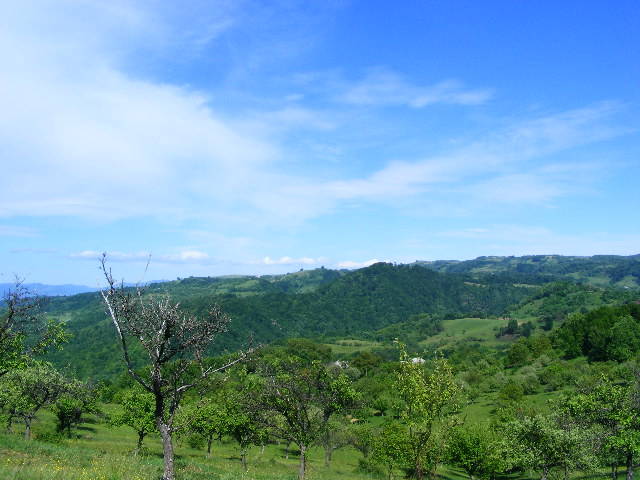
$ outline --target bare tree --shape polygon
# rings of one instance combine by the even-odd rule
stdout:
[[[123,283],[117,285],[110,270],[106,265],[106,254],[102,254],[101,269],[105,276],[109,288],[101,292],[108,313],[116,329],[128,372],[145,390],[153,394],[155,402],[155,421],[162,438],[164,459],[164,469],[163,480],[175,480],[173,443],[172,439],[175,415],[184,394],[212,374],[224,370],[246,358],[247,352],[242,352],[234,359],[220,366],[204,362],[205,352],[216,336],[226,331],[230,318],[216,306],[211,307],[206,316],[200,318],[183,312],[179,303],[172,302],[166,295],[156,296],[145,294],[141,288],[126,289]],[[129,342],[133,339],[141,345],[146,355],[147,372],[138,372],[133,362]]]

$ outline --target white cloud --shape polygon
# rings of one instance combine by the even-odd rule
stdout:
[[[415,108],[422,108],[429,105],[438,104],[475,105],[484,103],[491,98],[492,92],[487,89],[467,89],[459,82],[451,80],[428,86],[419,86],[411,84],[400,75],[387,69],[377,69],[372,71],[361,81],[349,87],[337,99],[343,102],[356,105],[400,105]]]
[[[490,135],[448,154],[415,161],[394,161],[367,177],[348,180],[337,180],[315,186],[318,198],[328,198],[336,201],[357,199],[387,202],[391,199],[411,197],[439,187],[454,190],[456,194],[471,195],[488,200],[500,200],[504,198],[513,203],[545,203],[567,192],[562,185],[568,181],[576,183],[577,178],[574,172],[589,169],[589,164],[580,166],[556,164],[551,168],[528,165],[534,159],[539,160],[564,150],[617,136],[627,132],[627,128],[610,126],[609,119],[616,111],[616,106],[608,102],[596,105],[522,121],[501,131]],[[305,184],[300,190],[313,190],[314,186]],[[505,191],[502,198],[497,190],[501,188]]]
[[[317,258],[306,257],[294,258],[288,256],[284,256],[277,259],[272,259],[271,257],[267,256],[262,259],[262,263],[265,265],[313,265],[322,263],[325,259],[321,257]]]
[[[355,269],[367,267],[376,263],[383,262],[388,262],[388,260],[372,259],[360,262],[348,260],[339,262],[337,265],[338,268]]]
[[[0,215],[65,215],[116,218],[154,213],[158,215],[187,215],[194,200],[207,206],[242,193],[251,177],[259,174],[264,165],[273,159],[278,149],[249,131],[245,131],[212,110],[205,95],[191,89],[138,79],[119,71],[113,58],[113,44],[106,46],[100,34],[123,16],[119,9],[115,13],[108,7],[95,7],[91,24],[95,31],[86,42],[75,41],[74,36],[86,32],[86,25],[79,25],[78,17],[58,18],[62,25],[52,25],[44,19],[56,8],[46,2],[43,10],[24,11],[19,8],[4,8],[5,22],[11,26],[0,34],[0,54],[3,58],[3,74],[0,78],[0,107],[11,114],[0,117],[0,138],[6,163],[0,193]],[[42,32],[31,32],[32,24],[43,26]]]
[[[217,262],[204,252],[196,250],[187,250],[172,254],[154,255],[148,252],[122,252],[118,251],[106,252],[108,261],[121,262],[145,262],[167,264],[196,264],[205,265]],[[88,260],[97,260],[101,258],[104,253],[93,250],[85,250],[68,255],[70,258]]]

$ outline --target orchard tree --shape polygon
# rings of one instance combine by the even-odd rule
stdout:
[[[247,462],[247,456],[248,448],[253,445],[264,445],[268,438],[268,431],[251,413],[250,409],[245,407],[243,399],[236,398],[236,399],[231,398],[223,406],[222,416],[225,426],[225,433],[235,440],[239,447],[242,466],[245,471],[248,469]]]
[[[135,451],[136,456],[142,450],[145,437],[151,432],[156,430],[155,417],[155,404],[153,395],[136,387],[123,393],[119,402],[122,408],[121,412],[114,415],[110,420],[111,425],[116,426],[126,425],[134,429],[138,437],[137,444]]]
[[[173,302],[166,296],[145,295],[141,288],[125,289],[123,282],[118,286],[106,264],[106,254],[102,255],[101,268],[108,285],[107,289],[101,292],[108,314],[114,324],[128,372],[142,387],[154,397],[154,414],[156,426],[162,438],[164,463],[163,480],[175,480],[173,436],[175,416],[184,394],[215,372],[224,370],[244,359],[245,353],[222,365],[207,363],[204,359],[207,349],[216,337],[227,330],[230,319],[218,306],[212,306],[204,317],[197,317],[184,312],[179,303]],[[146,373],[138,373],[131,355],[130,341],[138,342],[146,356]]]
[[[431,370],[426,370],[423,364],[411,362],[404,345],[399,342],[400,362],[395,386],[402,403],[400,418],[406,426],[410,451],[411,467],[416,478],[421,480],[427,472],[433,477],[436,469],[446,451],[447,438],[456,424],[453,414],[459,409],[460,388],[455,381],[452,369],[445,359],[439,358],[434,361]]]
[[[0,383],[0,403],[9,416],[20,418],[24,422],[25,428],[24,436],[28,441],[31,437],[31,423],[41,409],[54,403],[70,388],[67,380],[54,367],[47,363],[40,363],[23,369],[11,371],[3,377]]]
[[[367,459],[370,455],[374,446],[375,440],[380,434],[379,429],[378,429],[369,423],[362,422],[364,423],[355,423],[349,426],[348,430],[349,442],[352,447],[361,452],[364,458]]]
[[[73,380],[67,383],[66,391],[60,395],[52,407],[53,412],[56,416],[57,421],[56,428],[59,433],[66,432],[70,438],[72,429],[83,422],[83,415],[86,413],[98,413],[97,398],[97,392],[96,387],[78,380]]]
[[[455,428],[451,436],[449,447],[449,462],[465,471],[469,476],[470,480],[477,478],[492,478],[503,469],[503,452],[498,443],[495,435],[487,425],[481,424],[471,424]]]
[[[581,420],[600,427],[602,432],[600,442],[603,447],[603,453],[612,460],[612,469],[615,469],[618,459],[623,458],[626,466],[626,480],[632,480],[634,472],[634,466],[640,453],[640,410],[638,379],[634,385],[629,386],[615,385],[603,377],[598,385],[586,392],[571,396],[565,400],[565,407],[574,418]]]
[[[304,480],[306,472],[307,453],[309,448],[322,440],[329,429],[329,421],[333,415],[343,411],[353,404],[357,396],[347,376],[340,372],[330,371],[317,360],[306,366],[297,359],[290,358],[263,365],[263,375],[264,379],[261,394],[254,399],[253,408],[260,413],[263,424],[274,432],[276,436],[297,445],[300,450],[299,479]]]
[[[527,416],[509,422],[504,429],[504,439],[509,448],[513,464],[522,468],[540,472],[541,480],[546,480],[553,468],[559,468],[564,474],[566,480],[570,472],[576,470],[589,470],[595,461],[590,447],[588,432],[577,426],[568,428],[559,424],[556,418],[549,415],[539,415]]]
[[[381,466],[384,468],[389,480],[393,478],[394,471],[398,469],[406,469],[407,465],[411,465],[413,460],[410,453],[412,449],[405,427],[397,422],[387,421],[380,430],[378,435],[372,439],[371,452],[370,458],[372,462]]]
[[[45,320],[40,310],[40,299],[32,295],[19,279],[17,280],[14,288],[5,292],[0,304],[0,377],[16,369],[25,367],[34,355],[41,354],[51,347],[63,343],[67,338],[61,323],[51,320]]]
[[[215,438],[220,438],[225,434],[226,426],[223,409],[218,398],[204,398],[199,401],[189,404],[182,408],[177,421],[180,425],[181,430],[185,433],[192,433],[205,439],[207,443],[207,459],[211,456],[212,443]]]

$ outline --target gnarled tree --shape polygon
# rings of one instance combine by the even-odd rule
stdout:
[[[163,480],[175,480],[173,441],[174,423],[176,413],[184,394],[212,374],[225,369],[243,360],[246,352],[222,365],[213,365],[204,360],[206,351],[216,336],[226,331],[230,319],[216,306],[212,306],[205,317],[197,317],[184,312],[178,303],[172,301],[166,296],[154,296],[145,294],[140,288],[125,288],[123,283],[117,285],[110,270],[106,265],[106,254],[103,255],[100,265],[109,287],[101,293],[107,311],[116,329],[128,372],[145,390],[153,394],[155,404],[154,413],[156,425],[162,439],[164,459],[164,469]],[[146,371],[138,371],[133,361],[130,345],[131,340],[139,343],[146,355]]]

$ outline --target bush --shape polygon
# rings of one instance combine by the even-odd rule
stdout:
[[[509,380],[500,391],[498,396],[500,400],[511,402],[515,402],[521,400],[524,394],[524,388],[522,384],[514,380]]]

